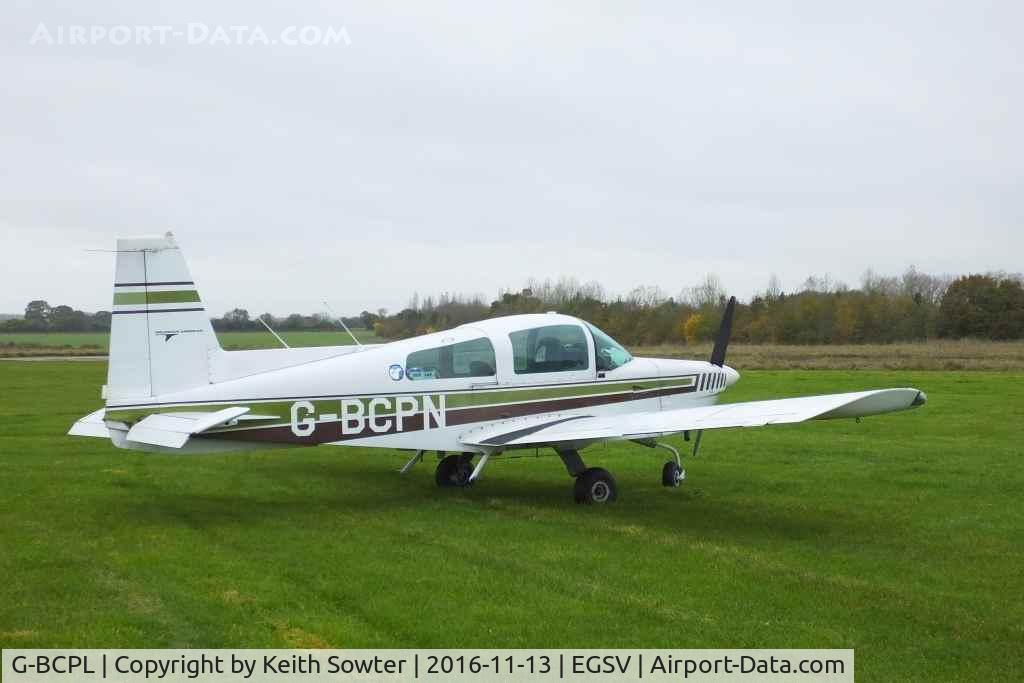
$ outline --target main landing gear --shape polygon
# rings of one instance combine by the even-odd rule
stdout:
[[[617,499],[617,485],[613,475],[603,468],[589,468],[576,478],[574,486],[574,499],[576,503],[587,504],[601,504],[613,502]]]
[[[617,499],[617,485],[613,475],[603,468],[587,468],[576,450],[557,451],[570,475],[575,478],[574,491],[574,499],[577,504],[603,504],[612,502]]]
[[[438,487],[465,487],[471,485],[480,475],[490,457],[490,453],[483,453],[474,467],[473,460],[477,454],[472,452],[466,452],[448,455],[443,451],[437,451],[437,456],[439,460],[435,473],[435,481]],[[409,461],[399,470],[400,474],[407,474],[418,463],[423,460],[426,450],[417,450]]]
[[[445,456],[439,451],[438,456],[443,456],[436,469],[435,478],[436,484],[441,487],[465,487],[474,483],[481,473],[489,458],[489,453],[483,453],[474,467],[473,460],[477,453],[467,452]]]
[[[450,454],[442,458],[437,466],[435,474],[435,482],[440,487],[463,487],[468,485],[473,471],[472,460],[474,453]]]

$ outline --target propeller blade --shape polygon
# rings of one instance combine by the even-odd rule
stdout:
[[[736,297],[731,297],[728,302],[716,338],[715,343],[710,360],[710,363],[720,367],[724,365],[726,352],[730,338],[733,318],[736,302]]]

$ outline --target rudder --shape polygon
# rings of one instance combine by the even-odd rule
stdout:
[[[162,237],[118,240],[110,341],[108,379],[104,394],[109,401],[151,397],[205,385],[211,382],[211,356],[222,351],[183,256],[171,232]]]

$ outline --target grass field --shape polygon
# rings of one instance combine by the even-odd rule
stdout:
[[[393,451],[320,448],[219,456],[173,457],[118,451],[102,440],[64,437],[72,420],[96,408],[104,363],[0,363],[0,647],[159,647],[856,647],[857,680],[1020,680],[1024,658],[1024,445],[1024,375],[1007,373],[749,371],[728,395],[735,400],[887,386],[915,385],[929,393],[928,405],[910,413],[867,419],[709,433],[682,489],[668,490],[658,485],[662,456],[632,444],[586,450],[587,462],[607,467],[619,478],[620,501],[612,507],[584,508],[571,503],[570,481],[556,457],[495,462],[472,490],[434,488],[432,462],[403,478],[394,472],[404,459]]]

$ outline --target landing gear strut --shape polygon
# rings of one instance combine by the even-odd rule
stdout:
[[[570,476],[575,477],[574,492],[574,499],[577,504],[603,504],[612,502],[617,499],[617,485],[614,478],[608,471],[601,468],[587,468],[576,450],[566,450],[558,452]]]
[[[471,483],[474,470],[472,461],[474,453],[449,454],[441,460],[436,469],[435,478],[436,484],[440,487],[465,487]]]

